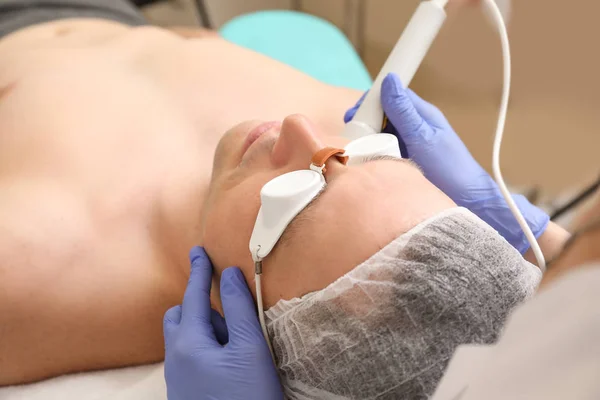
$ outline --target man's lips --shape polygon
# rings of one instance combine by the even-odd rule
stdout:
[[[271,129],[277,127],[281,125],[281,122],[277,121],[270,121],[261,124],[253,129],[248,133],[245,141],[243,146],[241,155],[243,156],[254,142],[261,136],[266,132]]]

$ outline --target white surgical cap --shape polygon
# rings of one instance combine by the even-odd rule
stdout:
[[[461,344],[477,343],[488,344],[496,340],[509,313],[516,305],[532,295],[541,277],[539,270],[525,261],[519,253],[494,230],[466,209],[454,208],[429,219],[398,238],[372,257],[324,289],[290,301],[281,301],[266,312],[268,329],[286,396],[291,399],[425,399],[432,395],[454,350]]]

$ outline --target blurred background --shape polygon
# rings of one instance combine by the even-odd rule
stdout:
[[[509,27],[513,60],[512,98],[502,152],[502,164],[504,175],[511,185],[531,192],[538,188],[542,201],[567,199],[597,179],[599,170],[600,128],[600,79],[596,76],[600,68],[600,52],[596,43],[600,30],[596,17],[600,11],[600,2],[593,0],[550,1],[546,0],[513,0],[513,11]],[[454,10],[411,87],[426,99],[440,107],[480,163],[489,170],[491,165],[491,151],[502,82],[501,51],[497,34],[479,8]],[[266,9],[295,9],[318,16],[330,21],[342,29],[355,46],[372,75],[376,74],[416,8],[420,0],[163,0],[144,6],[143,10],[149,20],[158,25],[209,26],[217,29],[230,19],[245,13]],[[199,2],[203,12],[197,12]]]

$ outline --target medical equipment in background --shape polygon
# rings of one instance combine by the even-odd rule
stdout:
[[[565,204],[558,208],[553,211],[550,217],[553,221],[561,217],[567,213],[571,211],[593,195],[600,189],[600,177],[598,177],[596,181],[587,187],[583,190],[577,195]]]
[[[367,135],[376,134],[382,130],[384,122],[384,115],[380,101],[382,80],[390,73],[396,73],[406,87],[408,87],[446,19],[445,7],[449,0],[429,0],[422,2],[397,43],[376,79],[372,88],[357,111],[353,119],[344,127],[343,136],[353,140]],[[487,9],[488,15],[497,26],[501,41],[504,61],[504,83],[493,151],[493,174],[501,192],[514,216],[518,222],[532,248],[540,269],[545,273],[545,261],[544,256],[534,235],[518,208],[505,183],[500,168],[500,150],[505,126],[510,94],[511,72],[511,57],[507,30],[502,13],[494,0],[482,0]],[[509,10],[510,2],[502,1],[507,14]]]

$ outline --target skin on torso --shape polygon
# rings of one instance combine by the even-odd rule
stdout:
[[[223,131],[244,120],[280,120],[292,113],[304,113],[324,131],[336,136],[343,126],[343,112],[357,100],[359,92],[328,86],[280,63],[214,37],[189,40],[165,30],[149,27],[132,29],[116,23],[94,20],[67,20],[41,25],[18,32],[0,41],[0,206],[0,325],[5,327],[0,347],[0,384],[30,381],[70,371],[137,364],[160,360],[163,354],[161,319],[166,308],[179,303],[189,275],[188,250],[201,242],[199,225],[204,195],[209,182],[214,150]]]

